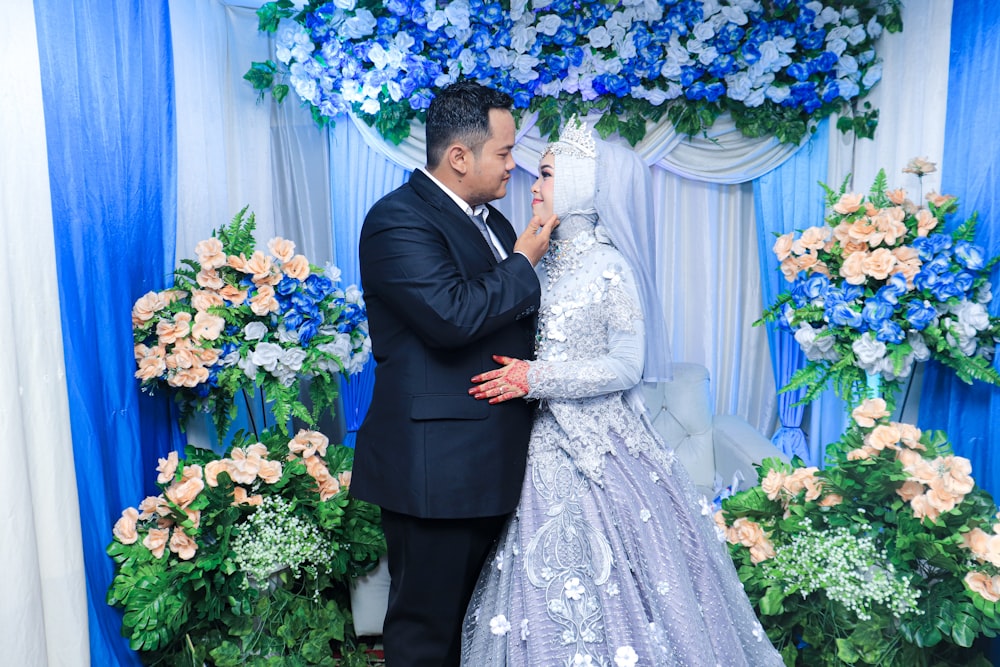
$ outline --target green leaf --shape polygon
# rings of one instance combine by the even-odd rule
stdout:
[[[772,616],[782,613],[785,609],[783,602],[785,598],[785,594],[779,586],[772,586],[767,589],[765,594],[761,599],[759,605],[762,614],[766,616]]]

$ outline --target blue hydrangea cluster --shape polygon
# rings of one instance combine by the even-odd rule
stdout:
[[[308,8],[281,21],[276,34],[276,58],[288,71],[290,85],[320,116],[333,117],[350,110],[373,117],[385,112],[420,118],[437,88],[467,76],[512,95],[516,109],[534,109],[546,98],[576,96],[586,102],[607,98],[630,98],[657,107],[670,101],[718,103],[755,108],[770,105],[789,107],[808,115],[824,107],[849,102],[865,94],[882,76],[873,43],[884,30],[881,21],[893,1],[747,0],[625,0],[614,4],[601,0],[458,0],[450,3],[431,0],[337,0]]]

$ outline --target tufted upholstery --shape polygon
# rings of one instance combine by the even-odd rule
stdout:
[[[705,367],[690,363],[674,363],[673,368],[674,379],[670,382],[644,386],[643,392],[648,411],[655,427],[669,447],[673,449],[699,489],[711,498],[714,494],[716,473],[724,485],[728,485],[738,470],[744,478],[740,488],[747,488],[757,483],[757,476],[753,464],[771,456],[788,460],[770,441],[739,417],[713,415],[709,373]]]

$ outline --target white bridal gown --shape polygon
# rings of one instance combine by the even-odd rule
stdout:
[[[505,530],[476,587],[463,630],[462,664],[471,667],[564,667],[584,665],[616,667],[761,667],[784,664],[767,638],[746,597],[724,544],[718,538],[709,503],[696,495],[692,482],[631,398],[629,390],[640,380],[644,347],[642,317],[632,275],[618,252],[589,220],[572,219],[562,222],[563,236],[578,228],[569,240],[555,240],[539,271],[543,287],[536,360],[529,371],[530,397],[539,399],[519,508]]]

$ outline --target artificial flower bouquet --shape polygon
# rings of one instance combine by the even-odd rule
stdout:
[[[880,379],[890,401],[917,361],[934,359],[953,369],[959,378],[968,383],[978,380],[1000,386],[1000,376],[992,363],[1000,333],[1000,320],[987,312],[992,296],[989,273],[998,258],[986,259],[984,249],[974,242],[975,216],[949,232],[944,229],[944,218],[956,210],[958,201],[952,196],[929,193],[924,206],[913,203],[903,189],[888,190],[884,170],[879,172],[868,196],[846,191],[846,179],[838,192],[824,185],[830,210],[823,225],[779,236],[773,247],[784,276],[791,285],[764,314],[761,321],[776,321],[792,332],[807,357],[807,365],[796,372],[783,390],[807,388],[803,403],[813,400],[831,381],[840,396],[856,406],[870,375]],[[935,169],[932,163],[917,159],[904,169],[920,176]]]
[[[170,389],[180,406],[182,423],[195,412],[210,413],[221,441],[237,412],[236,396],[241,392],[252,394],[259,388],[271,403],[276,421],[287,433],[291,415],[315,426],[320,413],[331,406],[337,397],[336,375],[358,373],[371,355],[362,292],[355,286],[339,289],[339,269],[320,270],[295,251],[293,242],[277,237],[268,242],[269,255],[255,248],[253,215],[241,210],[229,224],[195,246],[196,260],[184,259],[174,275],[174,285],[167,290],[146,293],[135,302],[132,312],[137,377],[145,390]],[[302,379],[308,379],[312,410],[305,407],[300,392]]]
[[[353,449],[329,443],[322,433],[301,429],[292,439],[278,431],[265,432],[262,443],[240,435],[224,456],[189,446],[182,460],[175,451],[159,462],[157,483],[162,492],[124,510],[113,530],[114,538],[107,550],[117,566],[106,600],[124,611],[122,631],[147,664],[235,667],[246,665],[365,665],[364,646],[356,646],[349,609],[349,582],[373,568],[385,550],[377,507],[349,497]],[[349,662],[334,663],[334,650]],[[291,655],[295,662],[280,662]]]
[[[884,399],[867,399],[852,411],[852,425],[839,441],[828,448],[829,466],[821,470],[768,458],[759,467],[761,485],[724,498],[716,519],[746,590],[768,634],[789,666],[813,667],[852,664],[892,666],[942,665],[989,666],[975,642],[980,637],[994,637],[1000,629],[1000,526],[994,500],[974,483],[969,460],[954,455],[941,432],[923,432],[909,424],[892,422]]]

